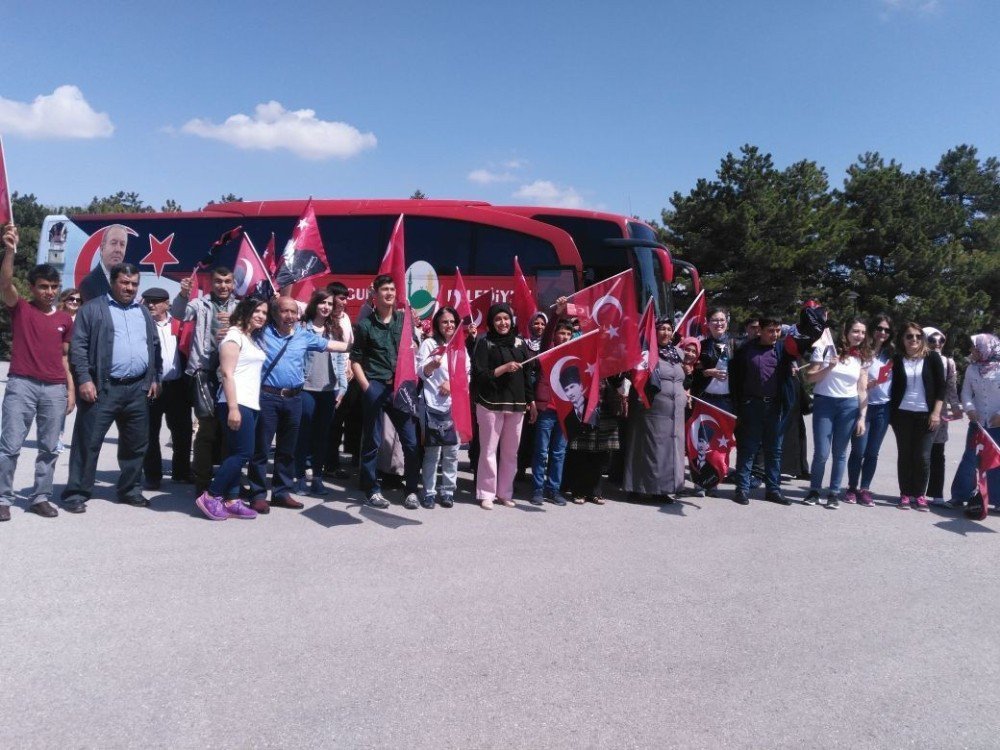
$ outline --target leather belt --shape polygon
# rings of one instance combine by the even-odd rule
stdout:
[[[279,388],[266,385],[261,385],[261,391],[286,398],[297,396],[302,390],[302,386],[294,388]]]
[[[121,378],[109,377],[110,384],[118,386],[125,386],[137,383],[145,379],[146,373],[137,376],[126,378]]]

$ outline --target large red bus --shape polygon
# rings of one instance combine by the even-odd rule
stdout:
[[[404,213],[408,298],[417,315],[430,316],[442,284],[447,292],[454,288],[454,268],[460,268],[470,296],[491,290],[499,301],[512,295],[512,268],[515,255],[534,288],[541,308],[559,296],[630,267],[636,268],[639,299],[655,298],[658,310],[673,310],[671,259],[648,225],[626,217],[578,210],[530,207],[497,207],[479,201],[415,200],[313,200],[313,204],[331,272],[308,279],[293,287],[293,294],[300,299],[335,279],[349,287],[351,316],[361,307],[385,250],[395,221]],[[130,233],[125,259],[138,265],[143,272],[142,287],[161,286],[173,295],[214,241],[227,231],[240,224],[261,252],[274,232],[279,253],[306,205],[305,199],[274,201],[243,201],[209,205],[195,212],[47,216],[43,225],[38,258],[61,269],[64,287],[77,286],[97,262],[102,229],[114,223],[126,226]],[[232,267],[238,250],[235,243],[218,254],[216,262]]]

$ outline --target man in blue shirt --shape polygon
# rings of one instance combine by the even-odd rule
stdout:
[[[346,343],[327,339],[299,325],[300,315],[298,305],[292,297],[283,296],[271,301],[271,321],[263,330],[263,341],[266,357],[262,374],[259,415],[256,428],[255,451],[248,471],[251,494],[251,507],[260,514],[269,513],[270,506],[301,509],[304,505],[290,495],[294,477],[294,456],[301,417],[301,392],[305,379],[305,354],[311,351],[346,352],[349,348]],[[275,438],[275,453],[271,487],[271,503],[267,502],[266,474],[268,449]]]
[[[136,299],[139,282],[139,269],[131,263],[121,263],[110,268],[110,293],[96,297],[83,305],[76,318],[69,354],[69,363],[78,392],[78,413],[74,427],[67,485],[61,497],[68,512],[83,513],[92,493],[99,454],[112,422],[118,426],[118,456],[120,471],[117,483],[117,501],[145,508],[150,503],[141,493],[142,466],[148,442],[148,416],[147,399],[155,399],[159,395],[161,361],[160,344],[153,320],[146,308]]]

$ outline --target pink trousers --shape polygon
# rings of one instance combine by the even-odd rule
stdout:
[[[518,449],[524,417],[524,412],[492,411],[477,403],[476,410],[480,443],[480,454],[478,463],[476,496],[478,500],[513,499],[513,484],[517,468]]]

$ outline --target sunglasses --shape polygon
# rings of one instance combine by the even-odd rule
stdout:
[[[70,297],[66,299],[67,304],[68,303],[72,303],[79,304],[83,301],[81,297]]]
[[[932,335],[928,340],[929,342],[937,344],[937,343],[941,343],[943,341],[943,337],[936,335]]]
[[[923,339],[923,334],[907,333],[904,337],[906,340],[915,341]]]
[[[891,333],[891,328],[882,326],[877,326],[876,328],[875,326],[875,331],[888,334]]]

